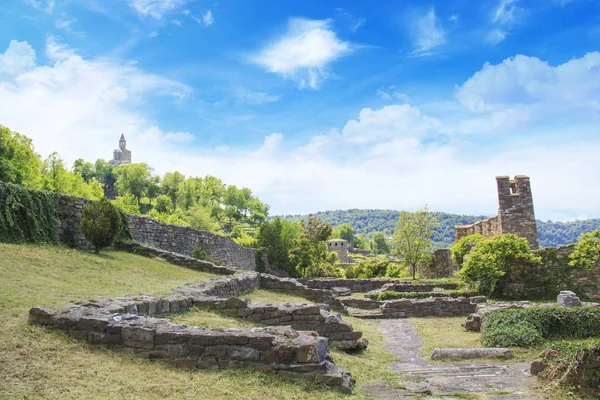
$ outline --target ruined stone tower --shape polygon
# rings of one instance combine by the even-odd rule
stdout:
[[[527,239],[532,250],[539,247],[538,240],[537,227],[535,217],[533,201],[529,177],[522,175],[517,175],[513,180],[508,176],[496,176],[499,206],[497,215],[470,225],[459,226],[455,227],[455,242],[465,236],[477,233],[481,234],[486,237],[491,237],[498,234],[507,233],[512,233]]]
[[[115,166],[123,164],[130,164],[132,160],[131,157],[131,151],[126,148],[126,140],[123,133],[119,141],[119,149],[115,149],[113,152],[113,159],[108,162]]]

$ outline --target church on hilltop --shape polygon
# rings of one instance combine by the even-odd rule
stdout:
[[[126,148],[126,140],[123,133],[119,141],[119,148],[113,151],[113,159],[108,162],[114,166],[118,166],[122,164],[131,164],[131,151]]]

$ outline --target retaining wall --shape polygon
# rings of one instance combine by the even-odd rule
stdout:
[[[460,297],[456,298],[407,299],[383,301],[378,301],[370,299],[365,299],[345,297],[337,298],[341,305],[348,311],[348,307],[363,310],[370,310],[367,312],[351,312],[350,314],[357,317],[366,318],[400,318],[417,317],[438,316],[442,317],[459,316],[465,316],[473,313],[476,309],[478,304],[486,299],[481,296],[469,298]]]
[[[432,291],[433,288],[438,287],[445,289],[457,289],[457,284],[425,284],[415,283],[411,280],[402,280],[386,278],[384,279],[350,279],[328,278],[305,278],[296,280],[310,288],[331,290],[338,287],[343,288],[348,288],[352,292],[368,292],[379,289],[403,292],[409,292]]]

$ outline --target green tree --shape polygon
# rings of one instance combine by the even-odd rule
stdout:
[[[117,180],[115,186],[120,195],[128,194],[135,197],[139,206],[141,197],[143,196],[147,187],[151,174],[151,169],[146,163],[138,163],[136,164],[123,164],[116,168]]]
[[[292,276],[295,275],[296,269],[290,258],[291,256],[290,252],[297,244],[298,239],[302,232],[302,226],[298,223],[294,223],[284,220],[279,217],[277,217],[270,221],[261,224],[257,232],[257,238],[258,246],[267,249],[269,263],[272,268],[277,268],[285,271]],[[301,262],[305,259],[298,259],[297,262]]]
[[[18,184],[31,187],[36,189],[40,187],[42,175],[42,163],[39,157],[34,151],[33,145],[31,139],[12,131],[5,127],[0,125],[0,181]]]
[[[108,246],[113,242],[119,231],[121,226],[121,219],[118,211],[106,198],[102,198],[101,200],[90,205],[84,207],[82,217],[80,228],[87,240],[93,244],[95,249],[97,255],[101,249]]]
[[[569,257],[570,258],[569,265],[580,268],[591,269],[600,266],[600,229],[591,232],[582,234]]]
[[[351,224],[344,223],[346,224],[341,224],[336,227],[336,230],[340,231],[339,232],[339,238],[343,239],[347,241],[348,241],[348,247],[350,248],[354,248],[355,246],[355,231]]]
[[[321,265],[328,253],[326,246],[323,246],[324,242],[330,237],[333,229],[329,222],[323,222],[319,220],[319,218],[312,214],[309,214],[307,222],[302,221],[301,223],[304,229],[302,236],[302,238],[308,242],[314,256],[315,267],[317,272],[321,269]],[[312,262],[309,271],[309,277],[314,277],[314,270]]]
[[[92,200],[96,200],[102,198],[104,194],[102,189],[96,181],[85,182],[82,177],[66,169],[63,161],[55,151],[44,161],[43,165],[42,188],[49,191],[81,197]]]
[[[111,164],[102,159],[97,159],[94,165],[95,170],[94,174],[97,180],[101,183],[105,190],[110,191],[114,191],[117,178],[115,171],[115,167]]]
[[[355,237],[355,248],[367,250],[367,240],[365,236],[364,235],[360,235],[357,237]]]
[[[193,228],[210,232],[214,232],[216,228],[216,224],[211,217],[211,210],[207,208],[202,207],[197,204],[188,210],[188,221],[191,227]]]
[[[72,170],[76,174],[82,177],[86,183],[92,181],[95,177],[95,168],[93,164],[89,162],[85,162],[81,157],[74,162]]]
[[[473,247],[478,243],[485,239],[484,235],[478,234],[472,234],[474,235],[469,235],[462,238],[451,246],[451,254],[454,261],[459,267],[462,267],[464,260],[464,258]]]
[[[458,276],[464,282],[476,288],[481,292],[490,295],[501,292],[504,285],[503,278],[509,274],[512,268],[524,263],[537,264],[541,263],[541,258],[533,254],[526,239],[513,234],[501,234],[488,239],[482,240],[474,246],[469,255],[464,261],[463,266],[459,271]]]
[[[173,209],[173,205],[170,197],[166,195],[162,194],[156,198],[155,210],[160,213],[170,213]]]
[[[375,232],[372,239],[370,243],[371,252],[375,254],[388,254],[390,251],[390,247],[385,235],[383,232]]]
[[[430,261],[431,257],[432,237],[434,230],[437,225],[437,220],[428,210],[427,205],[422,209],[415,212],[402,211],[399,216],[392,240],[394,254],[411,268],[412,278],[415,279],[417,270],[419,266]]]
[[[162,185],[163,193],[170,197],[173,205],[177,205],[177,196],[180,185],[185,180],[185,176],[177,171],[174,172],[166,172],[162,180]]]
[[[152,200],[158,197],[160,193],[161,190],[160,185],[160,177],[158,176],[151,176],[148,181],[147,183],[146,192],[146,196],[148,197],[150,206],[152,204]]]

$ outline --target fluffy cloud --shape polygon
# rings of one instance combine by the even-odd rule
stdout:
[[[411,26],[411,31],[414,41],[415,49],[412,55],[419,56],[427,56],[433,54],[433,50],[446,42],[445,32],[440,19],[436,16],[435,9],[432,8],[428,11],[415,19]]]
[[[131,8],[140,15],[144,17],[151,17],[160,20],[166,14],[176,10],[187,3],[190,0],[128,0],[128,3]]]
[[[211,11],[209,10],[203,15],[202,20],[203,24],[208,27],[209,26],[211,26],[214,22],[214,18]]]
[[[286,78],[296,79],[301,87],[318,88],[321,81],[327,77],[327,68],[330,63],[350,52],[350,44],[339,39],[331,27],[330,21],[324,20],[310,20],[295,18],[289,21],[287,32],[281,37],[277,38],[256,54],[251,56],[250,60],[270,72],[279,74]]]
[[[35,52],[27,42],[19,42],[15,40],[12,40],[9,45],[8,49],[2,54],[0,54],[0,74],[17,75],[26,71],[34,67],[35,65]]]
[[[552,66],[538,58],[521,55],[506,59],[501,64],[493,65],[488,63],[462,85],[456,87],[455,96],[464,106],[473,111],[480,112],[502,110],[512,107],[527,108],[540,112],[551,114],[558,112],[567,112],[577,109],[585,109],[598,110],[598,98],[600,98],[600,52],[591,52],[580,58],[574,58],[560,65]]]

